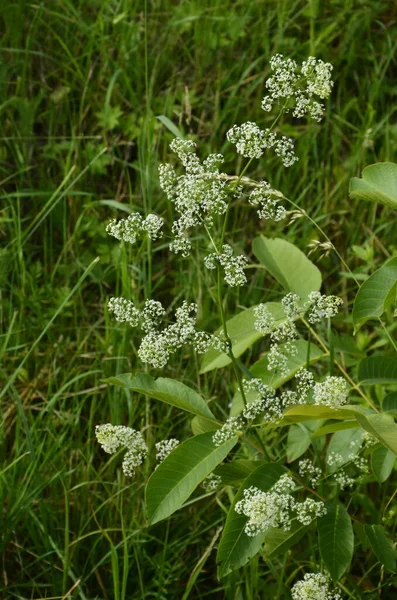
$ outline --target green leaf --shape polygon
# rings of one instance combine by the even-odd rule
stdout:
[[[327,471],[332,473],[338,469],[343,464],[350,461],[352,457],[355,457],[360,451],[362,444],[362,438],[363,434],[361,428],[351,429],[336,432],[332,437],[327,449],[327,460],[331,452],[341,456],[343,458],[336,464],[328,465],[328,460],[326,461],[327,465]]]
[[[298,423],[300,424],[293,425],[289,428],[287,444],[287,461],[292,462],[304,454],[311,444],[311,440],[310,433],[302,423]]]
[[[275,373],[267,369],[268,363],[267,353],[250,367],[250,372],[253,376],[262,380],[265,384],[270,386],[274,389],[278,389],[282,385],[293,377],[300,368],[305,367],[308,363],[310,366],[327,355],[314,344],[301,339],[294,342],[297,350],[296,355],[288,355],[288,359],[286,367],[287,371],[283,374]],[[240,414],[244,408],[242,397],[239,391],[234,394],[230,415],[233,416]],[[247,399],[248,403],[254,400],[258,393],[254,391],[247,393]]]
[[[390,162],[378,163],[368,166],[363,170],[361,179],[355,177],[350,180],[349,191],[350,197],[354,199],[379,202],[392,208],[397,209],[397,165]]]
[[[262,466],[260,462],[246,459],[238,459],[226,464],[222,464],[215,469],[214,473],[222,477],[222,484],[227,485],[234,485],[237,483],[240,485],[242,481],[246,479],[258,466]]]
[[[202,397],[192,389],[186,385],[178,381],[167,378],[161,378],[155,379],[149,375],[141,373],[135,376],[131,374],[127,373],[103,380],[107,383],[111,383],[136,392],[147,395],[163,402],[191,413],[212,419],[216,419],[213,414]]]
[[[268,491],[278,480],[285,471],[280,465],[264,463],[252,472],[245,480],[241,486],[228,513],[225,526],[218,549],[217,557],[217,561],[219,565],[218,572],[219,578],[223,577],[232,571],[246,564],[260,549],[264,541],[264,534],[251,537],[246,535],[244,530],[247,520],[246,516],[236,513],[234,509],[237,502],[243,498],[243,490],[253,485],[264,491]]]
[[[368,278],[360,288],[355,298],[352,315],[354,325],[357,329],[369,319],[380,317],[396,298],[397,284],[397,256],[386,262],[386,263]]]
[[[388,383],[397,383],[397,360],[393,358],[381,356],[372,356],[362,360],[359,365],[358,378],[361,385],[381,384]]]
[[[191,428],[194,435],[198,435],[204,433],[212,431],[213,432],[221,428],[222,425],[216,421],[199,416],[195,416],[191,422]]]
[[[350,429],[358,428],[358,424],[357,421],[346,421],[342,422],[332,423],[319,428],[313,433],[311,437],[314,438],[332,433],[339,431]]]
[[[336,409],[325,406],[323,406],[308,404],[310,405],[298,405],[292,406],[285,411],[283,419],[278,425],[286,425],[294,423],[303,422],[307,420],[334,419],[343,419],[341,420],[355,418],[357,413],[365,410],[363,407],[354,405],[347,405]]]
[[[223,461],[237,442],[238,438],[234,437],[220,446],[215,446],[212,440],[213,433],[209,432],[188,439],[173,450],[151,475],[146,488],[146,505],[150,524],[154,524],[168,517],[181,507],[195,489],[215,468],[219,463]]]
[[[301,299],[302,303],[306,301],[310,292],[320,290],[321,284],[321,274],[319,270],[306,256],[300,249],[283,239],[279,238],[272,239],[260,236],[253,240],[253,251],[259,260],[273,276],[284,288],[288,292],[296,293]]]
[[[330,502],[326,503],[327,514],[323,517],[317,519],[317,523],[319,538],[319,546],[321,557],[334,581],[339,580],[348,567],[352,559],[354,542],[354,535],[350,517],[343,505]]]
[[[389,413],[397,414],[397,392],[391,392],[391,393],[387,395],[384,399],[382,403],[382,408],[383,412],[391,412]]]
[[[396,571],[396,552],[392,544],[385,534],[383,527],[380,525],[368,525],[364,525],[364,529],[373,550],[380,563],[388,570],[394,572]]]
[[[255,329],[254,324],[256,320],[254,313],[255,306],[253,306],[236,315],[236,316],[227,321],[227,330],[232,342],[233,355],[237,358],[248,348],[259,339],[263,337],[261,333]],[[230,364],[231,360],[227,354],[218,351],[214,349],[211,349],[203,355],[200,373],[202,374],[210,371]],[[282,323],[285,319],[284,311],[281,303],[269,302],[265,304],[276,321]],[[220,328],[217,332],[219,334]]]
[[[309,528],[308,526],[303,525],[297,521],[294,521],[291,526],[291,529],[287,531],[280,528],[271,528],[265,533],[264,553],[267,558],[270,558],[286,552],[305,535]]]
[[[383,413],[381,414],[372,414],[368,415],[360,414],[356,414],[356,420],[360,423],[361,427],[373,435],[386,447],[392,452],[397,455],[397,427],[392,416],[388,414]]]
[[[396,458],[396,455],[389,450],[388,448],[384,447],[380,447],[375,449],[373,453],[371,458],[372,470],[377,480],[382,483],[387,480],[391,473],[393,469]]]
[[[159,115],[155,117],[177,138],[184,139],[184,135],[183,134],[180,130],[167,116],[163,115]]]

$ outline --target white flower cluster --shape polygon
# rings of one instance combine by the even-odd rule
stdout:
[[[133,303],[122,298],[110,298],[108,305],[109,311],[114,312],[117,320],[122,322],[127,321],[133,328],[140,324],[142,329],[146,334],[141,343],[138,353],[140,359],[156,368],[161,368],[166,365],[170,356],[183,346],[188,344],[194,347],[198,353],[204,353],[211,347],[221,351],[224,351],[224,344],[218,337],[196,329],[197,305],[193,303],[189,304],[185,301],[175,312],[175,322],[160,330],[160,321],[166,314],[160,302],[152,300],[146,300],[143,311],[137,310]]]
[[[156,459],[160,464],[179,444],[179,440],[175,439],[176,438],[172,438],[167,440],[163,440],[155,444],[156,451]]]
[[[134,244],[144,231],[153,240],[155,240],[163,235],[162,228],[164,221],[162,218],[154,214],[149,214],[144,220],[139,213],[133,213],[126,218],[118,220],[114,219],[107,225],[106,232],[118,239]]]
[[[309,323],[315,324],[325,318],[333,318],[338,312],[338,308],[343,304],[343,300],[339,297],[331,295],[330,296],[324,295],[317,291],[314,291],[309,294],[307,302],[304,309],[309,310],[308,319]]]
[[[267,355],[268,363],[268,370],[274,370],[286,375],[289,372],[288,367],[288,356],[293,356],[297,354],[297,349],[294,343],[298,336],[297,330],[293,320],[290,315],[290,305],[287,300],[284,305],[284,310],[286,318],[279,323],[276,322],[266,304],[261,304],[254,308],[254,315],[256,318],[254,325],[255,329],[264,335],[270,334],[271,345]],[[288,296],[293,297],[290,293]],[[282,344],[282,349],[279,345]]]
[[[257,392],[257,397],[247,405],[242,414],[243,417],[248,420],[253,420],[259,415],[263,416],[264,422],[276,422],[282,418],[282,405],[279,398],[277,398],[274,390],[265,384],[259,379],[255,378],[253,379],[244,381],[244,390],[248,392],[253,390]]]
[[[286,216],[286,210],[284,206],[279,204],[280,198],[277,192],[271,188],[270,184],[265,181],[261,181],[260,186],[249,194],[248,202],[254,206],[258,206],[258,210],[257,213],[260,219],[265,219],[277,221],[283,220]]]
[[[213,474],[215,473],[211,473],[202,481],[201,486],[206,492],[211,492],[216,490],[220,485],[222,481],[221,477],[218,475]]]
[[[261,130],[254,122],[247,122],[240,125],[234,125],[227,133],[227,137],[228,141],[236,146],[237,152],[247,158],[260,158],[266,149],[272,148],[275,153],[281,160],[284,166],[288,167],[294,164],[298,159],[294,152],[294,146],[292,140],[284,136],[278,138],[275,132],[270,131],[270,129]]]
[[[244,420],[240,417],[232,417],[227,419],[221,428],[215,432],[212,438],[213,442],[215,446],[219,446],[223,444],[243,430],[245,426]]]
[[[297,520],[303,524],[309,524],[316,518],[326,514],[326,510],[323,502],[318,502],[308,499],[301,503],[296,501],[291,494],[295,488],[295,484],[289,475],[283,475],[269,492],[265,492],[255,487],[251,487],[244,490],[243,494],[244,498],[235,504],[235,510],[238,514],[242,514],[249,517],[244,530],[248,536],[255,536],[261,533],[265,533],[271,527],[281,527],[285,530],[290,530],[292,518],[291,513],[295,512]]]
[[[215,215],[225,214],[227,207],[227,182],[222,180],[219,176],[218,167],[224,160],[221,154],[211,155],[201,163],[195,152],[196,144],[192,141],[187,141],[176,138],[170,145],[171,150],[176,153],[185,169],[185,175],[178,176],[174,168],[169,164],[163,164],[159,166],[159,175],[160,185],[167,197],[174,205],[179,217],[172,225],[172,233],[176,236],[170,245],[170,250],[176,253],[180,253],[185,257],[189,256],[191,248],[191,243],[187,236],[190,229],[203,223],[208,227],[212,226]]]
[[[284,98],[286,105],[289,99],[294,98],[294,104],[293,117],[301,118],[307,115],[320,122],[324,114],[324,105],[313,98],[316,96],[323,100],[330,95],[333,85],[331,78],[332,65],[314,57],[310,57],[303,62],[299,72],[297,63],[291,59],[285,59],[281,54],[277,54],[270,59],[272,75],[265,84],[270,94],[264,97],[262,103],[262,109],[266,111],[272,110],[274,103]],[[284,110],[288,110],[287,105]]]
[[[320,468],[315,466],[311,459],[304,459],[298,462],[299,472],[300,476],[306,477],[313,488],[315,488],[319,479],[321,478],[322,472]]]
[[[224,276],[226,283],[232,287],[240,286],[245,284],[247,280],[244,270],[249,260],[243,255],[233,256],[233,250],[231,246],[225,243],[222,247],[222,254],[212,253],[208,255],[204,258],[205,266],[209,269],[216,269],[216,263],[220,264],[224,270]]]
[[[342,597],[336,589],[330,589],[330,581],[328,577],[320,573],[307,573],[302,580],[296,583],[291,590],[292,600],[342,600]]]
[[[125,447],[127,451],[124,457],[122,465],[123,471],[127,476],[133,476],[137,466],[141,465],[147,454],[148,448],[141,433],[125,426],[114,426],[110,424],[96,425],[95,432],[96,436],[104,451],[110,454],[114,454],[120,447]]]
[[[346,404],[348,395],[348,388],[345,379],[341,377],[331,376],[327,376],[325,380],[320,383],[318,382],[314,384],[313,391],[313,399],[315,405],[319,405],[328,406],[332,408],[337,408]]]

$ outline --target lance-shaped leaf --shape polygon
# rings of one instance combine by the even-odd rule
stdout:
[[[292,425],[289,429],[287,441],[287,462],[292,462],[304,454],[309,447],[311,443],[310,431],[301,423]]]
[[[265,533],[264,553],[267,558],[271,558],[275,556],[286,552],[306,534],[310,527],[303,525],[297,521],[294,521],[291,526],[291,529],[287,530],[283,530],[282,528],[271,528]]]
[[[395,572],[396,570],[396,560],[397,556],[392,544],[385,534],[383,527],[380,525],[371,525],[365,524],[364,529],[365,533],[376,556],[380,563],[384,565],[384,567],[390,571]]]
[[[392,208],[397,209],[397,164],[389,162],[384,162],[367,166],[362,173],[362,178],[355,177],[350,180],[349,191],[350,197],[354,199],[363,200],[381,203]]]
[[[259,260],[273,276],[284,288],[286,292],[291,292],[296,294],[300,297],[302,302],[306,301],[310,292],[319,290],[321,286],[321,274],[319,270],[306,256],[301,250],[294,245],[281,238],[270,239],[263,236],[259,236],[253,240],[253,251]]]
[[[359,454],[362,444],[362,439],[363,433],[361,428],[353,429],[349,429],[336,432],[332,437],[327,449],[327,458],[326,462],[327,466],[327,471],[332,473],[338,469],[343,464],[350,461],[351,459]],[[328,462],[328,458],[332,453],[341,457],[337,462],[337,464],[333,461]]]
[[[281,374],[274,374],[274,371],[268,370],[268,362],[267,353],[250,367],[250,372],[253,376],[262,380],[265,384],[270,386],[274,389],[277,389],[286,382],[290,380],[297,372],[300,368],[313,364],[326,356],[315,344],[309,343],[305,340],[297,340],[294,344],[296,348],[296,354],[288,356],[285,373]],[[241,394],[238,390],[234,395],[230,412],[231,416],[235,416],[243,412],[244,406]],[[256,398],[257,394],[255,391],[249,391],[246,395],[248,403]],[[283,346],[280,345],[281,351]]]
[[[379,356],[372,356],[362,360],[359,365],[358,376],[360,384],[365,385],[392,383],[397,383],[397,359],[389,357]]]
[[[225,485],[239,485],[257,468],[263,464],[259,461],[255,461],[246,459],[239,459],[219,466],[215,469],[214,473],[222,478],[222,483]]]
[[[238,438],[234,437],[219,446],[215,446],[212,440],[213,433],[209,432],[188,439],[171,452],[152,474],[148,482],[146,490],[146,504],[150,525],[168,517],[181,507],[200,483],[223,461],[237,442]]]
[[[371,460],[372,470],[379,483],[382,483],[387,480],[391,473],[393,469],[396,458],[396,455],[389,450],[388,448],[384,447],[376,448],[372,454]]]
[[[319,538],[319,546],[321,557],[327,568],[333,580],[336,581],[342,576],[348,567],[352,559],[354,542],[354,535],[350,517],[343,505],[330,502],[326,503],[327,514],[323,517],[317,519],[317,523]]]
[[[227,321],[227,331],[232,343],[233,354],[237,358],[248,348],[259,339],[263,336],[254,326],[256,319],[254,312],[255,306],[243,311]],[[200,373],[205,373],[215,369],[223,367],[231,363],[231,358],[226,354],[213,349],[209,349],[203,356]],[[285,318],[284,310],[281,303],[273,302],[268,302],[266,305],[273,317],[278,323],[282,323]],[[217,333],[221,332],[218,329]]]
[[[104,382],[114,384],[138,393],[144,394],[168,404],[194,414],[215,420],[214,415],[208,407],[205,401],[196,391],[179,381],[168,378],[161,378],[155,379],[149,375],[141,373],[134,376],[131,374],[127,373],[105,379]]]
[[[361,427],[373,435],[387,448],[392,452],[397,455],[397,425],[391,415],[383,413],[381,414],[371,414],[367,415],[361,414],[356,414],[356,420],[360,423]]]
[[[260,466],[247,477],[241,486],[228,513],[225,526],[219,546],[217,556],[217,562],[219,563],[218,576],[223,577],[232,571],[244,565],[254,556],[258,553],[264,541],[264,534],[260,534],[256,536],[249,536],[244,532],[244,528],[247,522],[247,516],[236,513],[235,508],[236,503],[243,498],[243,493],[244,489],[254,486],[264,491],[268,491],[278,480],[285,471],[280,465],[264,463]]]
[[[367,279],[360,288],[355,298],[352,315],[354,324],[357,329],[369,319],[380,317],[396,299],[397,289],[397,256],[388,261]]]

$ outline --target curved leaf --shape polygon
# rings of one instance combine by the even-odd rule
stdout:
[[[242,481],[246,479],[258,466],[262,466],[260,462],[246,459],[238,459],[228,463],[219,465],[215,470],[214,473],[222,478],[222,484],[227,485],[240,485]]]
[[[354,542],[354,535],[350,517],[343,505],[330,502],[326,503],[327,514],[323,517],[317,519],[317,523],[319,538],[319,547],[321,556],[333,580],[336,581],[344,574],[352,559]]]
[[[191,422],[191,427],[193,435],[198,435],[204,433],[212,431],[213,432],[221,428],[222,425],[216,421],[211,419],[207,419],[206,417],[199,416],[195,416]]]
[[[397,414],[397,392],[391,392],[391,393],[387,395],[384,399],[382,403],[382,408],[383,412],[388,412],[393,414]]]
[[[361,428],[353,429],[349,429],[336,432],[332,437],[327,449],[327,458],[326,462],[327,466],[327,471],[332,473],[338,469],[343,464],[350,461],[352,457],[356,456],[360,451],[362,444],[362,439],[363,433]],[[341,459],[336,465],[333,460],[330,466],[328,462],[328,458],[331,453],[334,453],[340,455]]]
[[[373,435],[386,447],[392,452],[397,455],[397,425],[391,415],[383,413],[384,414],[372,414],[368,415],[360,414],[356,414],[356,420],[360,423],[361,427]]]
[[[223,461],[237,442],[238,438],[234,437],[220,446],[215,446],[212,440],[213,433],[209,432],[188,439],[171,452],[152,474],[148,482],[146,490],[146,504],[150,525],[166,518],[179,509],[195,489],[215,468],[219,463]]]
[[[139,393],[145,394],[153,398],[191,413],[211,419],[215,419],[214,415],[208,407],[204,399],[196,392],[186,385],[178,381],[168,378],[161,378],[155,379],[149,375],[141,373],[134,376],[131,374],[127,373],[105,379],[105,383],[111,383]]]
[[[384,447],[380,447],[375,449],[373,453],[371,458],[372,470],[377,480],[382,483],[387,480],[391,473],[393,469],[396,458],[396,455],[389,450],[388,448]]]
[[[384,162],[367,166],[362,173],[362,178],[355,177],[350,180],[349,191],[349,196],[354,199],[364,200],[376,202],[379,202],[392,208],[397,209],[397,164],[389,162]]]
[[[388,383],[397,383],[397,361],[395,358],[380,356],[372,356],[362,360],[359,365],[358,374],[358,378],[361,385],[381,384]]]
[[[268,359],[266,354],[250,367],[250,373],[274,389],[278,389],[282,385],[293,377],[300,368],[304,367],[308,364],[313,364],[327,355],[314,344],[309,343],[305,340],[300,339],[295,342],[297,351],[296,355],[288,355],[288,359],[286,367],[289,371],[282,374],[278,373],[275,376],[274,371],[268,370]],[[233,397],[231,410],[230,412],[231,416],[235,416],[239,414],[243,411],[244,407],[241,394],[238,390]],[[246,397],[248,402],[252,401],[257,395],[255,391],[247,393]]]
[[[396,552],[391,542],[387,537],[382,526],[380,525],[371,525],[365,524],[364,529],[372,548],[380,563],[383,564],[385,568],[393,572],[396,572]]]
[[[246,564],[260,549],[264,541],[264,534],[251,537],[246,535],[244,530],[247,520],[246,516],[236,513],[234,509],[237,502],[243,498],[243,490],[253,485],[264,491],[268,491],[278,480],[285,471],[280,465],[264,463],[260,466],[246,478],[240,488],[228,513],[225,526],[219,546],[217,556],[217,562],[219,563],[218,576],[223,577],[232,571]]]
[[[289,429],[287,441],[287,462],[292,462],[304,454],[311,444],[311,440],[310,433],[302,423],[292,425]]]
[[[360,288],[355,298],[352,315],[354,326],[357,328],[364,324],[368,319],[380,317],[396,298],[397,288],[397,256],[388,261],[367,279]]]
[[[263,336],[261,333],[255,329],[254,324],[256,320],[254,313],[255,306],[253,306],[236,315],[236,316],[227,321],[227,328],[228,334],[232,341],[233,354],[237,358],[248,348],[259,339]],[[226,354],[213,349],[209,349],[203,356],[200,373],[202,374],[218,368],[223,367],[231,363],[231,358]],[[284,311],[281,303],[273,302],[265,303],[275,320],[281,323],[285,318]],[[217,332],[219,334],[220,328]]]
[[[280,528],[271,528],[265,533],[264,552],[265,556],[268,558],[284,553],[302,538],[308,530],[308,526],[303,525],[297,521],[294,521],[291,526],[291,530],[284,530]]]
[[[320,271],[306,256],[299,248],[283,239],[279,238],[270,239],[263,236],[259,236],[253,240],[253,251],[259,260],[273,276],[284,288],[288,292],[292,292],[300,296],[302,303],[306,301],[309,293],[320,289],[322,280]]]

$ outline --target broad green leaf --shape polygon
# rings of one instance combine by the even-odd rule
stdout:
[[[311,440],[310,433],[302,423],[298,423],[300,424],[292,425],[289,429],[287,443],[287,461],[292,462],[304,454],[311,444]]]
[[[161,377],[156,379],[147,374],[140,373],[135,376],[127,373],[106,379],[105,382],[114,384],[139,393],[144,394],[185,411],[211,419],[215,419],[213,414],[202,397],[195,391],[186,385],[176,380]]]
[[[317,523],[319,538],[319,546],[321,557],[334,581],[339,580],[348,567],[352,559],[354,542],[354,535],[350,517],[343,505],[330,502],[326,503],[327,514],[323,517],[317,519]]]
[[[372,470],[379,483],[382,483],[387,480],[391,473],[393,469],[396,458],[396,455],[389,450],[388,448],[384,447],[380,447],[375,449],[373,453],[371,458]]]
[[[253,249],[254,253],[259,260],[273,276],[284,288],[286,292],[291,292],[296,294],[301,298],[302,304],[306,301],[310,292],[320,290],[322,280],[320,271],[306,256],[301,250],[294,245],[281,238],[270,239],[263,236],[259,236],[253,240]]]
[[[226,464],[219,465],[215,470],[214,473],[222,478],[222,483],[225,485],[234,485],[237,483],[240,485],[242,481],[246,479],[259,465],[260,467],[262,462],[245,459],[238,459]]]
[[[391,393],[387,395],[384,399],[382,403],[382,408],[383,412],[387,412],[395,414],[397,414],[397,392],[391,392]]]
[[[195,489],[226,457],[239,439],[236,436],[219,446],[215,446],[212,440],[213,433],[209,432],[188,439],[173,450],[151,475],[146,488],[146,506],[150,524],[154,524],[168,517],[181,507]]]
[[[397,455],[397,425],[394,421],[393,417],[388,414],[383,413],[379,414],[371,414],[367,415],[361,414],[356,414],[357,421],[360,423],[361,427],[373,435],[386,447],[392,452]]]
[[[300,339],[295,342],[297,353],[296,355],[289,355],[286,367],[287,371],[283,374],[275,374],[267,368],[268,364],[267,353],[250,367],[250,372],[253,376],[262,380],[265,384],[270,386],[274,389],[277,389],[292,378],[300,368],[305,367],[309,362],[310,366],[327,355],[314,344]],[[240,391],[236,392],[233,398],[231,410],[230,412],[231,416],[235,416],[241,413],[244,407]],[[254,400],[257,395],[255,391],[247,393],[247,399],[248,403]]]
[[[389,357],[379,356],[372,356],[362,360],[359,365],[358,378],[361,385],[381,384],[390,383],[397,383],[397,359]]]
[[[321,427],[313,433],[311,437],[314,438],[332,433],[339,431],[350,429],[358,428],[359,424],[355,421],[345,421],[343,422],[339,422],[326,425]]]
[[[159,115],[155,117],[177,138],[184,139],[184,135],[183,134],[180,130],[167,116],[163,115]]]
[[[280,465],[264,463],[252,472],[244,481],[236,495],[233,504],[229,510],[221,540],[218,548],[217,561],[219,565],[218,570],[218,577],[223,577],[232,571],[246,564],[260,549],[264,541],[264,534],[251,537],[246,535],[244,530],[247,520],[246,516],[236,513],[234,509],[237,502],[243,498],[243,490],[252,486],[257,487],[263,491],[268,491],[278,480],[285,471]]]
[[[388,261],[364,282],[357,294],[354,303],[352,315],[354,325],[357,329],[369,319],[380,317],[396,298],[397,286],[397,256]]]
[[[354,199],[379,202],[392,208],[397,209],[397,165],[390,162],[378,163],[368,166],[363,170],[361,179],[355,177],[350,180],[349,191],[350,197]]]
[[[254,313],[255,306],[253,306],[236,315],[236,316],[227,321],[227,328],[228,334],[232,341],[233,354],[237,358],[248,348],[259,339],[264,336],[254,328],[254,324],[256,320]],[[231,360],[227,354],[218,351],[214,349],[211,349],[203,355],[200,373],[202,374],[210,371],[230,364]],[[281,303],[273,302],[269,302],[265,304],[277,322],[281,323],[285,318],[284,311]],[[220,328],[217,332],[219,334]]]
[[[351,458],[357,456],[360,451],[362,444],[362,439],[363,433],[360,427],[356,429],[349,429],[336,432],[332,437],[327,449],[327,471],[332,473],[345,463],[349,462]],[[343,459],[334,464],[328,465],[328,457],[333,453],[339,455]]]
[[[307,405],[298,405],[292,406],[285,411],[283,419],[278,425],[288,425],[294,423],[303,422],[307,420],[334,419],[341,420],[355,418],[357,413],[366,410],[362,407],[358,405],[347,405],[336,409],[325,406],[309,404]]]
[[[372,548],[379,562],[384,565],[384,567],[390,571],[395,572],[396,570],[396,550],[394,549],[392,544],[385,534],[384,529],[381,525],[368,525],[364,525],[364,529]]]
[[[281,528],[271,528],[265,533],[264,553],[267,558],[270,558],[286,552],[305,535],[309,528],[308,526],[303,525],[297,521],[293,521],[290,530],[285,530]]]
[[[195,416],[191,422],[191,428],[194,435],[198,435],[204,433],[212,431],[213,432],[219,429],[222,425],[216,421],[205,417],[199,416]]]

